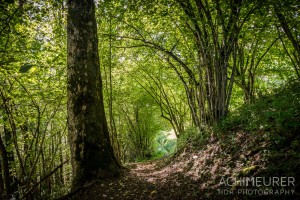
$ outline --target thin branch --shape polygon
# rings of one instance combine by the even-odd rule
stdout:
[[[32,191],[34,189],[41,183],[51,176],[52,175],[59,169],[63,167],[63,165],[67,163],[68,162],[70,161],[68,160],[67,160],[63,162],[54,169],[49,173],[47,175],[40,179],[40,181],[39,181],[28,190],[25,192],[24,197],[28,196]]]
[[[4,26],[0,32],[0,36],[4,30],[8,27],[10,22],[19,9],[23,6],[22,5],[21,3],[18,7],[10,17],[5,20],[6,22],[7,20],[6,26]]]

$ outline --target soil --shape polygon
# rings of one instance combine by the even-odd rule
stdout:
[[[65,199],[96,200],[105,199],[109,200],[114,199],[119,200],[134,199],[158,199],[162,200],[167,199],[186,199],[190,200],[195,199],[203,199],[201,193],[202,193],[199,186],[199,180],[194,180],[175,170],[170,171],[172,168],[160,167],[162,161],[159,160],[140,163],[132,163],[121,173],[121,177],[113,179],[102,181],[99,180],[92,183],[70,197]]]

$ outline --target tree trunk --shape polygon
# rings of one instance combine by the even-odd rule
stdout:
[[[1,161],[1,165],[3,169],[3,181],[5,192],[4,192],[6,197],[8,198],[12,191],[10,183],[11,178],[10,176],[9,169],[9,165],[7,152],[2,139],[0,136],[0,149]]]
[[[67,69],[68,77],[68,120],[69,140],[71,151],[71,159],[73,174],[72,190],[73,190],[96,178],[101,178],[115,176],[119,174],[119,166],[113,152],[113,149],[110,143],[109,135],[104,110],[102,88],[102,82],[100,72],[100,68],[98,52],[98,48],[97,27],[95,17],[95,6],[93,0],[71,0],[68,6],[68,71]]]
[[[5,188],[4,187],[4,182],[2,170],[2,164],[0,161],[0,199],[4,198],[5,191],[4,193],[5,189],[4,191]]]

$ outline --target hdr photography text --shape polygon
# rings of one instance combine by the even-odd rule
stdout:
[[[236,195],[234,194],[241,195],[293,195],[295,192],[295,186],[296,182],[295,177],[238,177],[234,178],[230,177],[222,177],[219,183],[220,186],[227,186],[231,189],[218,189],[218,194],[223,195]]]

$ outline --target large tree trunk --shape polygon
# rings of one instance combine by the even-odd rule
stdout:
[[[93,0],[70,0],[68,7],[68,86],[68,120],[69,140],[71,151],[71,156],[73,175],[72,190],[76,189],[92,179],[114,176],[118,175],[119,171],[119,165],[113,153],[113,149],[110,143],[108,130],[104,110],[102,91],[102,82],[100,72],[100,68],[98,50],[97,27],[95,17],[95,6]]]

